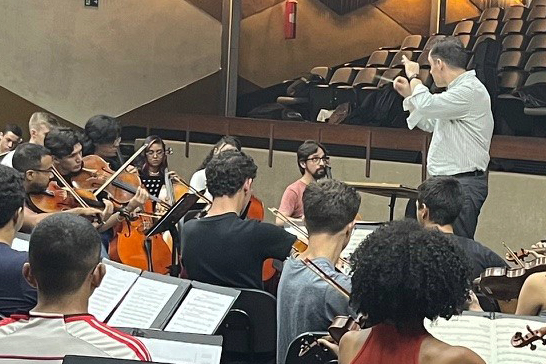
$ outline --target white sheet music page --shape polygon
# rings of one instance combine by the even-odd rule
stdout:
[[[137,338],[142,341],[149,351],[154,362],[181,364],[218,364],[220,363],[222,347],[220,346],[191,343],[187,343],[178,341],[164,340],[148,338],[141,338]]]
[[[144,329],[149,329],[159,314],[178,287],[178,285],[140,277],[136,282],[123,301],[114,313],[108,323],[111,326],[139,328]]]
[[[356,249],[365,238],[376,229],[371,227],[370,228],[364,227],[362,228],[355,228],[348,244],[342,252],[341,255],[342,258],[348,259],[349,257]]]
[[[429,333],[438,339],[451,345],[467,347],[476,353],[487,363],[495,363],[494,358],[496,350],[495,344],[493,338],[493,321],[488,318],[475,316],[455,316],[448,320],[440,318],[433,322],[425,318],[425,327]]]
[[[496,363],[501,364],[523,363],[528,364],[542,364],[546,363],[546,348],[540,340],[535,342],[537,348],[532,352],[529,346],[521,348],[516,348],[511,345],[511,337],[517,332],[522,332],[523,335],[527,334],[526,325],[528,325],[534,330],[546,325],[544,322],[534,321],[528,319],[510,318],[499,318],[495,322],[497,354]]]
[[[93,293],[89,300],[89,312],[99,320],[103,322],[119,303],[135,281],[140,277],[138,273],[126,271],[115,267],[106,263],[106,273],[100,285]]]
[[[192,288],[166,327],[164,331],[212,335],[231,306],[236,297],[195,288]]]

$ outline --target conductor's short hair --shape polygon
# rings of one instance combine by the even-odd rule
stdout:
[[[455,37],[451,36],[440,40],[436,43],[435,43],[430,52],[431,58],[436,59],[440,59],[453,68],[466,69],[468,58],[467,54],[463,45],[461,41]]]

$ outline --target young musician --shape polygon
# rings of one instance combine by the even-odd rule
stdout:
[[[27,253],[14,250],[10,247],[13,241],[16,233],[22,225],[24,213],[23,206],[25,198],[23,186],[23,180],[18,172],[9,167],[0,165],[0,204],[2,207],[0,210],[0,315],[7,316],[20,311],[24,312],[30,310],[36,303],[36,290],[27,283],[22,274],[22,268],[28,257]]]
[[[166,147],[162,139],[157,136],[148,136],[144,143],[150,145],[144,150],[142,159],[138,168],[141,181],[144,186],[150,194],[157,197],[165,182],[164,170],[168,167]]]
[[[477,78],[474,70],[467,71],[467,54],[460,40],[454,37],[447,37],[435,44],[430,51],[428,58],[431,66],[430,72],[437,87],[447,87],[447,91],[437,94],[432,94],[419,78],[420,65],[403,57],[407,79],[403,77],[397,77],[394,81],[394,87],[398,93],[404,97],[403,108],[411,113],[406,122],[411,130],[416,127],[433,134],[428,155],[427,169],[430,176],[451,176],[458,179],[462,185],[466,196],[460,215],[454,224],[455,234],[473,239],[481,208],[488,195],[488,176],[487,169],[490,158],[489,153],[494,124],[489,93],[481,81]]]
[[[464,203],[464,194],[462,186],[457,179],[450,177],[432,177],[423,182],[418,188],[418,205],[417,218],[421,225],[428,229],[435,229],[449,235],[458,246],[466,253],[472,268],[472,279],[479,277],[484,272],[486,268],[493,267],[504,267],[508,265],[504,260],[490,249],[475,241],[465,237],[454,235],[454,230],[453,225],[459,215]]]
[[[479,356],[468,348],[452,346],[435,338],[426,331],[423,322],[424,318],[433,319],[440,317],[448,318],[459,313],[469,296],[469,268],[460,249],[451,243],[449,237],[440,232],[422,229],[414,219],[394,222],[378,229],[364,240],[351,257],[353,271],[352,282],[351,304],[358,312],[367,315],[367,322],[374,327],[358,331],[350,331],[343,336],[339,348],[339,364],[393,364],[485,364]]]
[[[241,151],[242,147],[240,141],[236,137],[228,136],[223,136],[215,145],[209,153],[198,169],[193,175],[190,181],[190,186],[198,191],[204,191],[207,187],[205,170],[208,163],[213,157],[223,151],[230,150],[236,150]],[[211,197],[211,196],[207,194],[207,197]]]
[[[181,238],[184,243],[182,255],[183,264],[190,279],[223,286],[263,289],[262,276],[263,261],[268,258],[285,259],[289,254],[296,237],[273,225],[253,220],[243,220],[239,217],[251,198],[253,181],[256,176],[257,167],[251,157],[240,151],[228,150],[220,153],[209,161],[206,168],[207,187],[214,200],[206,217],[186,222],[181,230]]]
[[[308,259],[347,291],[351,291],[350,277],[336,271],[335,266],[339,259],[342,251],[348,243],[354,228],[355,220],[360,204],[360,196],[354,189],[338,181],[329,179],[310,183],[303,194],[303,207],[305,215],[305,223],[309,236],[309,244],[307,250],[298,256],[288,258],[284,265],[278,289],[277,310],[277,363],[283,363],[291,341],[304,332],[319,331],[326,331],[334,318],[340,315],[349,315],[349,299],[312,271],[302,261]]]
[[[28,315],[18,315],[0,321],[0,361],[5,360],[22,363],[61,363],[65,355],[77,355],[151,361],[150,356],[145,346],[135,338],[109,327],[88,313],[88,301],[93,292],[100,284],[106,272],[99,258],[101,241],[98,233],[88,221],[80,217],[69,214],[57,214],[42,221],[32,233],[29,245],[29,262],[24,264],[23,273],[29,283],[38,289],[38,304]]]
[[[30,118],[28,126],[29,126],[30,138],[29,143],[33,144],[44,145],[45,136],[53,127],[57,127],[59,124],[57,119],[52,115],[46,112],[34,112]],[[2,159],[1,164],[12,167],[12,162],[14,151],[11,151]]]
[[[121,126],[118,120],[113,117],[105,115],[97,115],[90,118],[87,122],[84,128],[84,136],[82,141],[83,153],[84,156],[93,154],[97,155],[109,163],[111,169],[116,170],[123,164],[118,154],[118,150],[121,140]]]
[[[5,154],[15,149],[17,145],[21,142],[23,133],[21,128],[17,125],[13,124],[6,124],[3,131],[0,134],[0,154]]]
[[[55,213],[41,213],[30,201],[29,194],[40,194],[45,193],[53,176],[52,171],[53,161],[50,151],[43,146],[37,144],[23,143],[16,148],[13,159],[13,168],[23,174],[23,187],[22,191],[25,197],[24,216],[21,231],[30,233],[35,226],[42,220]],[[86,216],[93,216],[100,214],[103,219],[107,219],[112,214],[111,209],[111,203],[107,202],[107,207],[102,211],[92,208],[79,207],[64,211],[61,213],[69,213]]]
[[[297,155],[297,159],[298,167],[302,175],[302,177],[287,187],[282,197],[278,211],[288,217],[299,218],[303,218],[303,209],[302,196],[305,189],[312,182],[318,180],[327,176],[327,171],[330,161],[327,150],[318,142],[311,140],[307,140],[298,148]],[[283,221],[277,217],[276,224],[282,227]]]
[[[516,315],[539,316],[546,316],[546,274],[542,273],[534,273],[526,279],[521,289],[518,297],[517,308],[515,313]]]

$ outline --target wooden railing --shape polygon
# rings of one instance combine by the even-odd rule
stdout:
[[[431,138],[431,134],[416,130],[399,129],[343,125],[334,125],[318,123],[296,122],[242,118],[235,118],[206,115],[185,114],[187,115],[170,115],[157,116],[152,119],[124,120],[124,125],[130,125],[158,129],[185,131],[185,155],[189,158],[192,133],[206,133],[220,135],[228,135],[260,138],[268,140],[268,163],[271,168],[273,164],[274,152],[274,140],[302,141],[308,139],[312,139],[329,144],[365,147],[365,176],[370,177],[371,155],[371,149],[376,148],[422,152],[422,179],[426,179],[426,158]],[[493,136],[490,154],[492,158],[499,158],[546,162],[546,139],[542,138],[503,136]],[[148,120],[153,120],[153,125],[148,124]]]

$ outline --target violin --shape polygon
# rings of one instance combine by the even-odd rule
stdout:
[[[349,316],[336,316],[329,327],[327,332],[338,345],[343,335],[349,331],[360,331],[365,324],[365,316],[360,315],[356,320]],[[348,291],[323,271],[314,263],[309,259],[307,258],[301,261],[305,264],[304,265],[333,287],[348,300],[350,299],[350,292]]]
[[[81,203],[64,188],[60,187],[56,181],[51,181],[45,191],[41,193],[28,194],[34,211],[42,213],[50,213],[64,211],[79,207],[86,207],[81,205]],[[86,190],[75,189],[74,191],[84,200],[88,207],[94,207],[102,209],[106,206],[102,202],[98,201],[90,191]]]
[[[526,327],[528,332],[525,336],[520,332],[516,332],[512,338],[511,341],[512,346],[517,348],[521,348],[529,345],[531,350],[536,350],[537,346],[533,343],[536,341],[541,340],[542,344],[546,346],[546,340],[544,337],[546,334],[546,327],[543,327],[537,330],[532,330],[528,324]]]
[[[517,262],[516,258],[522,261],[525,261],[525,259],[531,257],[534,259],[538,258],[542,256],[546,253],[546,248],[529,249],[525,249],[521,248],[519,251],[515,251],[514,253],[516,257],[509,253],[506,253],[505,259],[508,261],[513,262]]]

